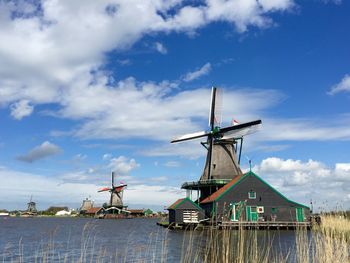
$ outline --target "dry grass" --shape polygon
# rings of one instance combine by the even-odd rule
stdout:
[[[337,215],[326,215],[322,216],[322,220],[321,221],[322,223],[320,227],[322,232],[326,235],[329,236],[341,238],[345,239],[350,242],[350,219],[345,217],[345,215],[339,214]]]
[[[248,262],[257,263],[282,263],[286,262],[309,263],[328,263],[339,262],[350,263],[350,247],[349,236],[350,224],[349,220],[338,216],[323,216],[321,225],[310,231],[299,229],[295,231],[295,246],[290,248],[289,252],[283,251],[277,246],[271,231],[247,230],[242,229],[236,230],[225,229],[219,230],[214,227],[204,231],[183,231],[183,239],[182,248],[178,251],[180,259],[171,258],[172,244],[169,240],[174,233],[161,231],[150,234],[147,243],[137,247],[133,247],[132,236],[127,237],[125,241],[127,245],[123,251],[117,250],[113,254],[96,243],[96,232],[93,225],[86,225],[81,236],[81,247],[75,251],[69,251],[70,243],[68,238],[65,252],[60,252],[54,239],[50,239],[47,243],[39,245],[37,250],[33,252],[34,258],[28,259],[24,253],[25,247],[20,239],[16,255],[0,258],[0,262],[65,262],[148,262],[170,262],[197,263],[201,262],[212,263],[244,263]]]

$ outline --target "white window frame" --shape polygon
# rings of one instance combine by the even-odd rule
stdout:
[[[249,191],[248,194],[248,198],[251,199],[256,199],[256,192],[254,191]],[[254,197],[251,196],[251,194],[254,194]]]

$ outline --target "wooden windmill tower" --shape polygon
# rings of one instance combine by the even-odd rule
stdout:
[[[191,191],[198,191],[199,198],[197,201],[199,202],[207,197],[236,177],[242,174],[242,172],[239,165],[243,143],[243,137],[248,134],[254,132],[261,123],[261,120],[257,120],[245,123],[239,124],[234,123],[233,125],[221,128],[220,126],[221,116],[221,106],[219,101],[220,95],[217,88],[213,87],[212,89],[210,109],[209,120],[209,124],[210,130],[183,135],[171,141],[173,143],[185,141],[200,138],[207,138],[206,142],[201,143],[207,150],[207,156],[203,173],[198,182],[187,182],[182,185],[182,188]]]
[[[127,185],[125,184],[120,184],[116,186],[114,183],[114,177],[115,173],[113,172],[112,171],[111,178],[111,187],[106,187],[99,190],[98,192],[104,192],[109,191],[110,193],[110,198],[108,206],[106,210],[111,212],[114,213],[120,213],[124,211],[124,207],[125,209],[127,207],[123,205],[123,192]]]

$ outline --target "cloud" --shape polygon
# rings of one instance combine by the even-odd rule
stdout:
[[[123,66],[127,66],[132,64],[132,61],[129,59],[119,59],[118,58],[117,63]]]
[[[140,165],[134,160],[136,159],[129,159],[123,156],[118,156],[120,157],[110,159],[110,161],[108,167],[118,175],[127,175],[133,170],[139,167]]]
[[[61,152],[62,152],[61,148],[58,146],[49,142],[50,141],[45,141],[40,145],[35,147],[26,154],[21,156],[18,156],[17,159],[24,162],[28,162],[31,163],[41,159],[47,158],[47,157],[55,155]]]
[[[264,116],[261,129],[257,133],[250,137],[255,142],[263,142],[270,141],[268,142],[287,141],[313,141],[346,140],[350,140],[349,118],[348,114],[339,116],[329,117],[325,123],[323,119],[294,118],[284,119],[272,119]]]
[[[165,176],[160,176],[158,177],[153,177],[149,178],[150,181],[157,182],[164,182],[169,180],[169,178]]]
[[[329,167],[323,163],[318,161],[312,160],[305,161],[289,159],[284,159],[273,157],[263,159],[259,165],[254,166],[253,171],[263,178],[269,183],[288,197],[296,201],[308,204],[311,199],[320,206],[323,204],[328,203],[329,207],[321,207],[318,209],[333,209],[340,203],[347,208],[349,208],[348,201],[346,195],[350,188],[350,163],[338,163],[333,167]]]
[[[342,4],[342,0],[320,0],[325,4],[332,3],[338,5]]]
[[[34,106],[30,104],[31,103],[27,100],[21,100],[19,101],[14,103],[10,105],[11,115],[14,118],[18,120],[20,120],[24,117],[31,115],[34,109]]]
[[[5,167],[0,167],[0,181],[5,183],[0,184],[0,207],[11,209],[26,209],[26,204],[32,194],[39,209],[46,209],[50,206],[55,205],[67,205],[76,208],[80,206],[83,199],[89,196],[95,201],[95,205],[100,205],[108,200],[108,196],[97,192],[97,190],[104,186],[104,181],[100,179],[93,184],[89,179],[85,180],[89,175],[80,173],[69,173],[70,177],[74,176],[77,180],[73,181],[63,181],[64,175],[56,177],[22,172],[9,169]],[[154,185],[136,184],[128,186],[124,193],[124,202],[131,207],[133,204],[152,205],[169,205],[184,194],[182,190],[176,187],[165,185],[163,180],[162,185]],[[81,181],[81,177],[86,178]]]
[[[110,160],[112,157],[112,155],[107,153],[103,155],[102,158],[104,160]]]
[[[79,162],[84,161],[87,157],[87,155],[83,154],[77,154],[73,157],[73,161],[75,162]]]
[[[75,83],[84,81],[88,84],[96,72],[108,77],[101,69],[106,62],[106,54],[114,50],[121,51],[129,48],[140,39],[148,34],[176,32],[183,33],[193,32],[210,23],[221,21],[233,24],[239,32],[244,32],[250,27],[264,28],[272,23],[271,15],[275,12],[283,12],[293,6],[293,1],[289,0],[268,1],[236,0],[225,1],[213,0],[202,1],[201,5],[195,6],[185,1],[155,1],[133,0],[133,4],[127,1],[108,0],[94,1],[80,1],[76,2],[47,0],[42,2],[39,6],[37,1],[26,1],[24,5],[16,5],[9,1],[1,2],[1,13],[0,34],[2,38],[0,45],[0,106],[26,99],[35,104],[57,103],[64,106],[64,97],[76,88]]]
[[[172,167],[172,168],[176,167],[180,167],[181,165],[179,162],[175,161],[169,161],[165,163],[164,166],[168,167]]]
[[[162,43],[158,42],[156,42],[155,45],[155,49],[160,53],[164,55],[164,54],[168,54],[166,53],[168,52],[166,48]]]
[[[197,79],[205,75],[209,74],[209,73],[211,70],[211,64],[209,63],[207,63],[204,65],[199,69],[193,72],[191,72],[187,73],[185,77],[183,79],[184,81],[189,82]]]
[[[340,92],[350,92],[350,77],[349,75],[345,75],[341,81],[338,84],[334,85],[328,93],[330,95],[334,95]]]

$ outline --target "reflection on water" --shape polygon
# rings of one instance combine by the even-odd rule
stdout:
[[[196,231],[180,231],[168,230],[155,224],[159,219],[135,219],[101,220],[81,218],[8,218],[0,220],[0,260],[5,261],[40,262],[70,262],[74,261],[89,262],[177,262],[185,261],[190,262],[196,261],[203,262],[205,250],[210,234],[206,232]],[[295,245],[295,236],[293,231],[256,231],[258,246],[271,246],[271,252],[281,255],[285,255],[292,251]]]

